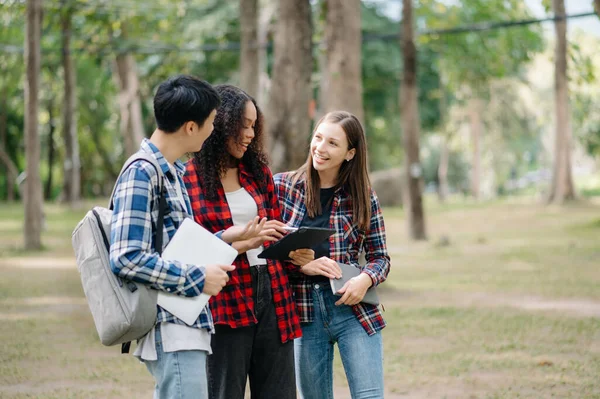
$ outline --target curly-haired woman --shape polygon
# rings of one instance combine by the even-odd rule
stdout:
[[[253,398],[297,398],[294,372],[293,339],[302,335],[292,291],[284,267],[298,269],[293,264],[261,259],[257,255],[270,243],[254,239],[249,241],[233,244],[240,254],[235,261],[236,269],[231,272],[230,281],[217,296],[211,298],[210,305],[216,330],[211,342],[212,354],[208,359],[209,396],[214,399],[243,399],[248,376]],[[281,218],[273,181],[262,146],[263,117],[254,99],[237,87],[229,85],[217,85],[216,89],[222,100],[214,122],[214,130],[201,149],[188,163],[185,179],[195,220],[215,234],[233,225],[244,225],[254,217],[267,218],[265,227],[273,240],[281,238],[285,231]]]

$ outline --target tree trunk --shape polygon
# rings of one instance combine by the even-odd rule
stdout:
[[[124,140],[125,152],[127,157],[136,152],[145,136],[143,125],[140,96],[139,91],[139,82],[135,60],[132,54],[125,53],[121,53],[116,56],[115,67],[119,90],[118,99],[120,111],[120,130]],[[127,35],[124,23],[122,26],[122,38],[126,39]]]
[[[438,198],[440,202],[444,202],[447,198],[449,191],[448,177],[449,161],[449,135],[445,134],[442,137],[439,162],[438,169]]]
[[[572,178],[571,161],[571,133],[569,115],[568,83],[567,72],[567,33],[566,18],[555,22],[556,40],[555,63],[555,103],[556,121],[555,154],[552,183],[548,201],[559,204],[564,203],[565,201],[574,199],[575,195]],[[554,14],[558,17],[565,17],[565,11],[564,0],[552,0]]]
[[[64,172],[63,201],[72,207],[76,207],[80,200],[81,192],[81,170],[77,129],[76,85],[76,73],[70,50],[72,15],[72,10],[66,10],[61,13],[62,47],[62,63],[64,75],[64,94],[63,117],[63,136],[65,147]]]
[[[327,106],[327,94],[329,90],[329,73],[327,73],[327,63],[328,59],[325,40],[322,40],[319,44],[316,52],[317,56],[316,58],[317,68],[320,72],[319,77],[318,89],[316,102],[317,106],[313,117],[313,121],[317,121],[325,114]],[[315,27],[317,36],[325,36],[324,28],[327,11],[327,2],[320,2],[318,9],[318,14],[315,19],[319,21],[319,24]]]
[[[364,124],[364,119],[362,95],[361,40],[361,0],[326,0],[325,46],[326,68],[322,71],[327,75],[326,79],[328,86],[327,90],[323,90],[324,112],[335,110],[345,110],[351,112]]]
[[[439,163],[437,171],[437,175],[438,185],[437,189],[438,199],[441,203],[445,202],[449,193],[448,175],[450,151],[449,148],[450,141],[452,136],[447,126],[448,121],[450,118],[448,116],[449,111],[448,109],[446,95],[446,86],[441,86],[440,107],[440,113],[441,117],[440,122],[441,135],[440,152]]]
[[[266,105],[269,97],[270,85],[270,77],[268,73],[268,56],[269,36],[273,29],[273,25],[272,21],[277,9],[277,3],[273,0],[265,0],[260,8],[259,24],[257,32],[259,49],[258,50],[258,59],[259,65],[258,69],[259,73],[259,81],[258,92],[256,98],[258,104],[264,106]]]
[[[416,82],[417,63],[416,58],[416,49],[413,37],[413,11],[412,0],[403,0],[401,28],[402,29],[401,42],[404,69],[400,92],[403,141],[405,153],[405,170],[406,188],[404,192],[407,218],[410,238],[414,240],[426,240],[426,232],[421,190],[423,173],[419,157],[419,127],[418,96]]]
[[[136,67],[136,63],[132,54],[118,54],[116,60],[117,69],[120,86],[119,98],[120,114],[120,130],[124,139],[126,155],[127,157],[137,151],[141,142],[145,136],[143,129],[143,125],[141,109],[141,101],[139,95],[139,82]]]
[[[254,97],[258,95],[259,75],[259,59],[258,36],[258,0],[240,0],[239,4],[240,10],[241,38],[240,65],[240,86],[249,94]]]
[[[471,163],[471,194],[476,200],[480,198],[481,180],[481,140],[483,129],[482,113],[483,111],[483,101],[479,98],[475,96],[469,102],[469,116],[471,127],[472,162]]]
[[[107,172],[109,176],[109,179],[114,181],[118,176],[120,169],[120,165],[115,165],[114,161],[108,151],[104,147],[102,143],[102,138],[96,129],[90,129],[90,135],[95,147],[95,150],[99,156],[102,161],[103,170]]]
[[[48,157],[47,161],[48,165],[48,175],[45,186],[44,191],[44,199],[50,200],[52,195],[53,175],[53,169],[55,154],[54,135],[56,128],[54,117],[54,100],[52,96],[48,102],[47,108],[49,119],[48,151]]]
[[[314,119],[318,120],[327,112],[328,106],[328,91],[330,90],[329,85],[329,74],[325,71],[327,71],[327,56],[325,47],[324,43],[319,46],[317,58],[318,70],[321,71],[318,92],[318,97],[317,101],[318,105]]]
[[[15,183],[18,175],[18,171],[17,167],[11,158],[7,151],[7,124],[8,112],[7,103],[8,91],[6,86],[4,86],[1,93],[0,104],[0,162],[4,165],[6,172],[6,185],[7,193],[6,197],[7,201],[11,202],[15,200]]]
[[[5,146],[0,146],[0,162],[2,162],[7,170],[6,179],[7,192],[6,199],[9,202],[13,202],[15,199],[15,183],[18,176],[18,170],[9,155],[6,151]]]
[[[600,18],[600,0],[594,0],[593,2],[593,6],[596,13]]]
[[[311,77],[312,69],[312,42],[311,8],[309,0],[281,0],[279,4],[279,12],[276,28],[274,43],[274,61],[268,113],[268,136],[272,141],[270,145],[272,157],[272,163],[274,171],[296,169],[305,161],[307,154],[308,140],[310,133],[309,104],[312,97]]]
[[[27,177],[25,181],[24,199],[25,207],[24,235],[25,249],[36,250],[42,248],[41,237],[43,213],[42,184],[40,176],[40,144],[38,122],[39,101],[38,99],[41,55],[40,44],[42,12],[42,0],[27,0],[26,13],[25,58],[26,71],[25,88],[25,113],[24,122]]]

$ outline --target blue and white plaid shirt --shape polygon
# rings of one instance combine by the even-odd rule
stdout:
[[[205,268],[192,265],[184,265],[176,261],[163,260],[155,247],[155,231],[158,217],[159,177],[154,166],[146,161],[141,160],[133,163],[118,180],[115,192],[111,232],[110,261],[113,272],[122,278],[149,285],[156,289],[189,297],[196,296],[202,293],[204,286]],[[145,139],[142,143],[139,151],[153,155],[157,160],[165,177],[166,201],[168,206],[164,217],[163,242],[165,247],[185,218],[191,217],[191,205],[182,178],[186,167],[177,160],[172,168],[161,153],[149,140]],[[213,331],[213,320],[207,306],[192,327],[203,328]],[[186,324],[158,305],[157,323],[168,322],[184,325]],[[179,199],[177,184],[179,187],[186,206]]]

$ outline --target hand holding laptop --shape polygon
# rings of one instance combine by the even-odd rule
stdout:
[[[184,267],[189,264],[194,265],[204,265],[206,273],[205,278],[205,284],[202,295],[194,297],[185,297],[161,291],[158,292],[157,304],[187,324],[193,325],[201,311],[205,308],[211,295],[217,294],[228,281],[227,272],[236,268],[232,264],[237,256],[237,251],[229,245],[196,223],[189,217],[183,221],[162,254],[163,259],[180,261]]]
[[[235,265],[218,265],[212,264],[205,266],[205,280],[204,284],[203,293],[209,295],[214,296],[218,294],[227,283],[229,280],[229,275],[226,273],[235,270]]]

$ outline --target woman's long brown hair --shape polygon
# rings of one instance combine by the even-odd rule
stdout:
[[[367,146],[364,130],[359,120],[351,113],[344,111],[334,111],[326,114],[315,125],[314,135],[319,125],[323,123],[333,123],[338,125],[345,131],[348,142],[348,150],[355,149],[356,153],[352,160],[343,162],[338,173],[338,178],[335,188],[343,188],[349,195],[351,199],[353,212],[352,217],[353,223],[357,223],[360,229],[365,230],[369,228],[371,215],[371,206],[370,195],[371,185],[368,173]],[[318,173],[313,166],[313,157],[310,149],[307,160],[294,174],[294,181],[298,181],[301,177],[305,177],[305,203],[309,217],[313,218],[322,214],[320,198],[320,179]]]

